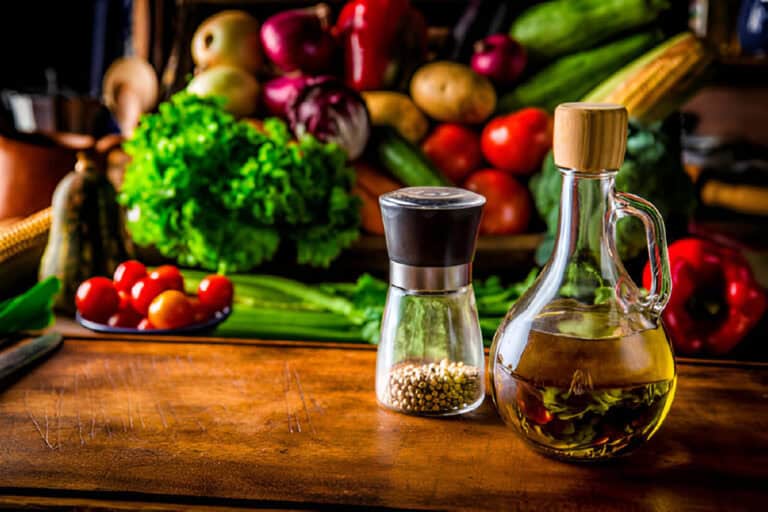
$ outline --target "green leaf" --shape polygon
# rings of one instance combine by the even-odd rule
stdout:
[[[203,98],[182,91],[160,106],[157,113],[144,116],[125,148],[132,159],[127,168],[119,200],[128,210],[127,226],[136,244],[155,247],[163,255],[175,258],[180,264],[222,272],[246,271],[273,258],[284,243],[295,250],[298,263],[326,267],[359,236],[359,200],[350,192],[355,177],[343,150],[334,144],[324,144],[309,136],[293,141],[285,123],[276,119],[266,119],[262,133],[248,123],[239,121],[222,109],[223,99]]]

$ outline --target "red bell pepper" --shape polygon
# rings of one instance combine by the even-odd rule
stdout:
[[[735,347],[760,320],[766,309],[767,304],[765,291],[754,279],[748,263],[743,256],[733,249],[700,239],[689,238],[677,241],[669,247],[670,266],[673,287],[671,297],[662,315],[664,324],[676,350],[683,354],[708,353],[718,355],[727,353]],[[643,285],[650,289],[651,281],[650,266],[646,265],[643,277]]]
[[[346,3],[341,12],[332,33],[342,40],[345,53],[345,80],[348,86],[358,91],[391,88],[399,78],[403,78],[422,60],[426,51],[426,24],[422,15],[412,7],[409,0],[353,0]]]

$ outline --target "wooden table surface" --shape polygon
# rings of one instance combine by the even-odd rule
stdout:
[[[374,507],[397,509],[578,510],[664,511],[693,510],[764,510],[768,491],[768,365],[680,363],[678,393],[668,419],[655,438],[631,457],[605,464],[575,465],[550,460],[533,452],[501,423],[489,400],[476,412],[453,420],[424,419],[387,412],[377,406],[374,394],[375,351],[371,347],[241,342],[235,344],[174,341],[135,341],[69,338],[55,355],[0,392],[0,508],[66,508],[175,510],[180,508],[347,509]]]

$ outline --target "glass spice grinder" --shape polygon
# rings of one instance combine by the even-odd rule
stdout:
[[[567,460],[596,460],[626,454],[649,439],[658,429],[668,413],[675,392],[676,370],[671,346],[659,319],[670,295],[671,283],[664,226],[660,213],[642,197],[615,191],[615,177],[623,162],[627,135],[627,111],[619,105],[568,103],[555,109],[553,156],[562,176],[558,233],[553,254],[533,286],[514,304],[496,333],[489,357],[493,399],[502,419],[535,448],[548,455]],[[639,218],[645,226],[654,286],[645,296],[628,275],[616,252],[615,224],[624,215]]]
[[[411,187],[381,195],[380,202],[390,263],[390,281],[377,356],[376,391],[379,403],[392,410],[416,415],[441,416],[461,414],[477,408],[484,400],[485,382],[483,343],[471,280],[471,267],[483,205],[486,198],[466,190],[448,187]]]

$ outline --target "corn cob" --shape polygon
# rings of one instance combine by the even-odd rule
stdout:
[[[48,238],[48,234],[51,224],[51,208],[49,207],[11,225],[6,229],[0,231],[0,263],[4,262],[17,255],[25,251],[34,247],[44,247]]]
[[[678,108],[690,95],[711,61],[711,55],[697,38],[691,32],[684,32],[666,41],[635,60],[615,73],[584,97],[582,101],[623,104],[627,109],[630,117],[638,121],[647,123],[662,119]]]
[[[768,215],[768,188],[755,185],[735,184],[726,183],[715,180],[707,182],[701,189],[701,200],[705,205],[729,209],[738,212],[753,215]]]

